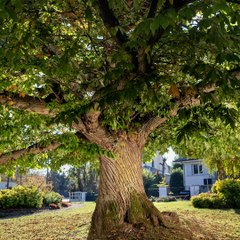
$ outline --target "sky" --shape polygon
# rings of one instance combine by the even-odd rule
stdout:
[[[173,160],[174,160],[180,156],[176,154],[172,148],[173,147],[169,147],[168,150],[169,151],[165,153],[164,152],[163,157],[167,159],[167,163],[169,166],[173,166],[172,165]]]

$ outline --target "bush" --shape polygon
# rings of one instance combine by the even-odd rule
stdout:
[[[191,199],[191,201],[194,207],[199,208],[204,208],[217,209],[226,208],[227,206],[225,200],[219,196],[215,193],[202,193],[196,196],[193,196]]]
[[[158,197],[159,195],[159,188],[153,187],[146,189],[146,193],[148,197],[149,196]]]
[[[98,194],[94,192],[87,192],[86,197],[86,201],[96,201],[98,197]]]
[[[240,179],[225,179],[223,180],[219,180],[214,184],[212,188],[212,192],[216,193],[219,197],[224,199],[227,205],[227,207],[232,208],[240,208]]]
[[[17,208],[21,207],[32,208],[40,208],[42,207],[43,199],[43,195],[41,191],[36,187],[27,187],[17,186],[17,187],[0,191],[0,208]]]
[[[176,201],[176,198],[172,196],[162,197],[155,197],[151,196],[150,199],[150,201],[155,202],[169,202]]]
[[[183,177],[183,170],[180,168],[175,168],[177,169],[173,169],[171,173],[170,180],[170,188],[171,192],[175,193],[174,194],[174,195],[178,195],[180,192],[184,190]]]
[[[51,191],[52,192],[48,192],[44,194],[44,198],[43,201],[45,205],[49,206],[51,204],[58,204],[62,201],[63,197],[64,196],[62,196],[58,193]]]

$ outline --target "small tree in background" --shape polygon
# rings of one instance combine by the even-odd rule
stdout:
[[[170,188],[171,192],[173,192],[176,196],[180,192],[184,190],[183,179],[183,170],[180,168],[175,168],[177,169],[173,169],[171,173],[170,180]]]
[[[161,181],[162,179],[160,175],[158,174],[153,174],[152,172],[145,170],[143,170],[143,179],[145,191],[148,197],[153,196],[157,197],[159,196],[159,192],[157,184],[158,185]]]
[[[178,168],[183,169],[183,167],[182,163],[174,163],[172,167],[172,171],[173,170]]]

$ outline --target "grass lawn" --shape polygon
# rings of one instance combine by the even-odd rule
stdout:
[[[74,240],[85,240],[89,229],[91,217],[95,204],[93,203],[85,203],[85,204],[61,210],[42,212],[31,215],[18,217],[9,219],[0,219],[0,240]],[[231,239],[237,240],[240,239],[240,210],[239,212],[232,210],[219,210],[197,209],[193,208],[190,202],[180,201],[181,202],[160,203],[156,203],[156,206],[162,211],[176,211],[179,215],[184,220],[186,224],[200,223],[200,229],[195,229],[200,233],[202,228],[205,231],[211,232],[211,237],[209,239],[220,239],[224,240]],[[198,238],[201,239],[201,233]]]

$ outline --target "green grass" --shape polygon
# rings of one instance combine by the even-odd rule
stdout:
[[[86,239],[90,224],[91,216],[95,206],[95,203],[86,203],[81,207],[73,207],[68,209],[38,213],[32,215],[24,216],[8,219],[0,219],[0,240],[77,240],[84,240]],[[240,239],[240,215],[233,210],[219,210],[197,209],[192,207],[190,202],[180,201],[181,202],[157,203],[156,204],[160,211],[173,211],[178,213],[182,219],[190,225],[194,222],[200,223],[201,228],[210,232],[211,232],[214,239],[224,240],[231,239],[235,240]]]
[[[179,202],[159,203],[154,204],[159,208],[160,211],[170,211],[177,212],[180,218],[184,219],[190,224],[195,222],[200,223],[201,229],[212,234],[214,239],[225,240],[232,239],[236,240],[240,240],[240,210],[236,210],[230,209],[226,210],[210,209],[199,209],[192,206],[190,201],[177,201]]]

